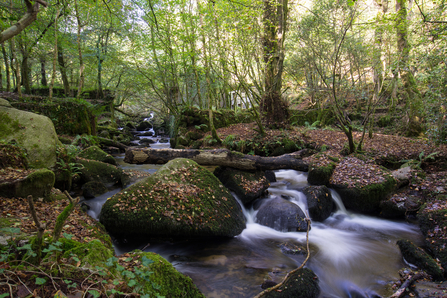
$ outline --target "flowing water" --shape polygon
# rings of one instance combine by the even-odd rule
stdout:
[[[281,232],[255,223],[256,210],[251,206],[242,208],[247,220],[247,227],[242,233],[233,239],[199,241],[184,241],[180,243],[150,243],[146,241],[124,245],[115,245],[116,254],[120,254],[135,249],[142,249],[160,254],[173,264],[179,271],[191,277],[200,290],[207,298],[218,297],[252,297],[262,291],[261,285],[267,278],[279,282],[287,272],[301,265],[305,258],[306,232]],[[414,225],[406,223],[381,219],[352,213],[346,210],[336,192],[332,190],[332,195],[338,209],[324,222],[312,222],[309,234],[310,258],[306,266],[314,271],[319,278],[321,291],[320,297],[372,297],[376,294],[386,296],[392,293],[391,284],[399,278],[398,270],[405,266],[396,243],[399,238],[409,239],[419,244],[422,239],[418,228]],[[292,170],[276,171],[277,182],[271,184],[267,200],[278,195],[285,195],[306,212],[307,208],[306,197],[298,190],[307,185],[307,174]],[[89,214],[97,219],[102,203],[113,194],[109,193],[87,202],[91,207]],[[131,165],[122,163],[122,156],[117,156],[117,162],[125,168],[153,171],[158,169],[159,165]]]

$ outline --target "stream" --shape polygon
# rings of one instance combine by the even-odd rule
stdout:
[[[299,267],[307,256],[302,248],[306,248],[306,232],[282,232],[257,224],[254,219],[257,211],[252,206],[246,207],[242,206],[247,222],[247,227],[241,234],[231,239],[199,241],[184,241],[180,243],[148,243],[144,240],[139,243],[124,244],[115,244],[115,250],[118,255],[138,248],[158,253],[172,263],[177,270],[190,277],[207,298],[224,298],[253,297],[262,291],[261,285],[267,278],[279,282],[289,271]],[[353,213],[346,210],[339,196],[335,191],[330,191],[338,209],[324,222],[312,222],[309,238],[311,256],[306,266],[314,271],[318,277],[321,290],[320,297],[367,297],[388,296],[394,292],[391,288],[392,283],[399,279],[398,271],[406,265],[395,242],[403,237],[419,244],[423,241],[418,226],[409,223],[387,220]],[[279,195],[286,196],[306,212],[307,208],[306,197],[299,190],[307,185],[307,173],[290,170],[275,171],[277,182],[271,184],[267,200]],[[90,206],[89,215],[97,220],[102,204],[119,189],[85,202]],[[155,172],[162,165],[137,165],[123,163],[124,154],[116,156],[117,163],[125,169]]]

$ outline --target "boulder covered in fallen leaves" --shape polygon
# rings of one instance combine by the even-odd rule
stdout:
[[[240,234],[245,227],[245,219],[240,206],[228,190],[211,172],[189,159],[178,158],[170,161],[159,169],[156,173],[116,194],[106,201],[101,210],[100,221],[112,235],[119,238],[149,237],[147,236],[174,238],[231,237]]]
[[[45,169],[36,170],[28,171],[26,176],[22,177],[21,173],[17,173],[18,179],[10,179],[4,180],[0,182],[0,197],[8,197],[6,198],[19,197],[26,198],[27,196],[32,195],[34,199],[41,198],[49,198],[52,189],[54,185],[55,179],[55,175],[51,170]]]
[[[399,218],[403,219],[410,216],[414,216],[419,209],[423,203],[423,199],[421,195],[418,195],[416,191],[408,190],[394,194],[388,199],[384,200],[380,203],[380,216],[386,218],[393,218],[397,219]]]
[[[283,232],[301,231],[303,232],[307,231],[308,224],[306,220],[306,216],[299,206],[281,197],[276,197],[266,200],[260,207],[255,219],[257,223],[274,229]]]
[[[303,191],[307,199],[308,208],[309,214],[312,220],[323,221],[329,217],[334,209],[336,207],[329,189],[326,186],[322,185],[320,186],[309,186],[304,188]]]
[[[425,238],[425,245],[432,253],[435,258],[439,259],[441,266],[445,269],[447,269],[447,222],[446,218],[447,210],[447,202],[442,199],[437,199],[422,206],[417,215],[421,231]]]
[[[110,164],[115,165],[116,165],[116,160],[109,154],[105,152],[97,146],[91,146],[81,151],[78,155],[78,157],[81,157],[87,159],[99,161]]]
[[[392,191],[396,189],[396,181],[389,171],[384,168],[373,163],[369,163],[354,157],[346,157],[338,164],[333,173],[330,180],[330,187],[336,190],[340,196],[346,208],[357,212],[366,213],[373,213],[379,211],[381,202],[391,195]]]
[[[313,271],[307,268],[303,268],[294,272],[288,276],[283,284],[277,289],[271,290],[260,297],[277,298],[291,297],[296,298],[315,298],[319,296],[320,291],[318,278]]]
[[[254,171],[256,172],[243,171],[231,168],[225,167],[218,167],[214,170],[214,174],[229,190],[233,191],[242,203],[247,204],[253,201],[258,198],[265,193],[270,184],[266,177],[265,171]]]
[[[28,162],[31,168],[50,168],[56,166],[56,147],[58,142],[58,138],[53,123],[48,117],[41,115],[16,109],[11,106],[6,100],[0,99],[0,139],[6,142],[13,140],[26,150]]]
[[[414,265],[423,270],[430,275],[431,275],[434,280],[442,280],[444,279],[443,275],[443,271],[438,265],[434,259],[421,248],[417,246],[409,240],[403,239],[397,240],[397,244],[401,252],[404,259],[408,262]]]
[[[312,185],[329,185],[330,178],[338,162],[338,158],[328,155],[324,153],[319,153],[311,157],[310,160],[308,175],[308,183]]]

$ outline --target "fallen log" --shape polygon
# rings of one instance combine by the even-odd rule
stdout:
[[[263,170],[292,169],[302,171],[308,171],[308,164],[302,160],[302,156],[306,156],[307,150],[303,150],[292,153],[274,157],[266,157],[247,155],[225,149],[204,150],[188,149],[162,149],[140,148],[127,148],[125,155],[124,162],[134,164],[162,164],[166,163],[170,160],[177,158],[187,158],[192,160],[201,165],[211,165],[231,167],[242,170]]]

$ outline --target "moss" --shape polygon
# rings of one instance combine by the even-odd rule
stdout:
[[[315,163],[311,163],[309,166],[308,179],[308,183],[312,185],[329,185],[330,178],[337,164],[337,163],[330,161],[332,162],[328,162],[323,165]]]
[[[102,150],[97,146],[90,146],[79,153],[78,156],[86,159],[99,161],[114,165],[116,165],[116,162],[114,158],[109,154],[108,154]]]
[[[409,240],[402,239],[397,241],[397,245],[398,245],[405,260],[412,264],[413,264],[425,271],[430,275],[436,280],[443,280],[443,272],[439,267],[434,259],[430,256],[422,249],[418,247]]]
[[[150,276],[150,282],[140,279],[140,283],[144,284],[145,292],[150,293],[156,292],[159,296],[163,296],[167,298],[175,298],[186,297],[196,298],[205,297],[196,287],[191,279],[177,271],[169,262],[159,255],[154,253],[148,253],[138,252],[141,258],[145,257],[153,261],[147,269],[152,273]]]
[[[49,200],[51,189],[53,188],[55,180],[55,176],[53,172],[47,169],[41,169],[35,171],[29,175],[22,181],[17,189],[16,195],[20,197],[26,198],[28,195],[32,195],[35,199],[39,197],[42,197]]]
[[[109,258],[113,257],[113,250],[107,247],[98,239],[95,239],[87,243],[76,246],[64,253],[64,257],[69,257],[71,253],[77,255],[80,260],[81,260],[82,266],[90,267],[91,268],[97,266],[102,266],[106,263]]]
[[[74,207],[74,205],[71,201],[70,204],[66,207],[64,209],[59,215],[56,220],[55,226],[53,232],[53,241],[57,241],[58,240],[64,224],[66,220],[72,211]]]
[[[77,161],[78,163],[83,165],[83,168],[80,170],[81,174],[81,178],[83,182],[95,181],[99,181],[103,183],[107,186],[108,185],[120,184],[125,185],[127,177],[125,173],[119,168],[113,165],[108,164],[103,162],[78,158]]]

